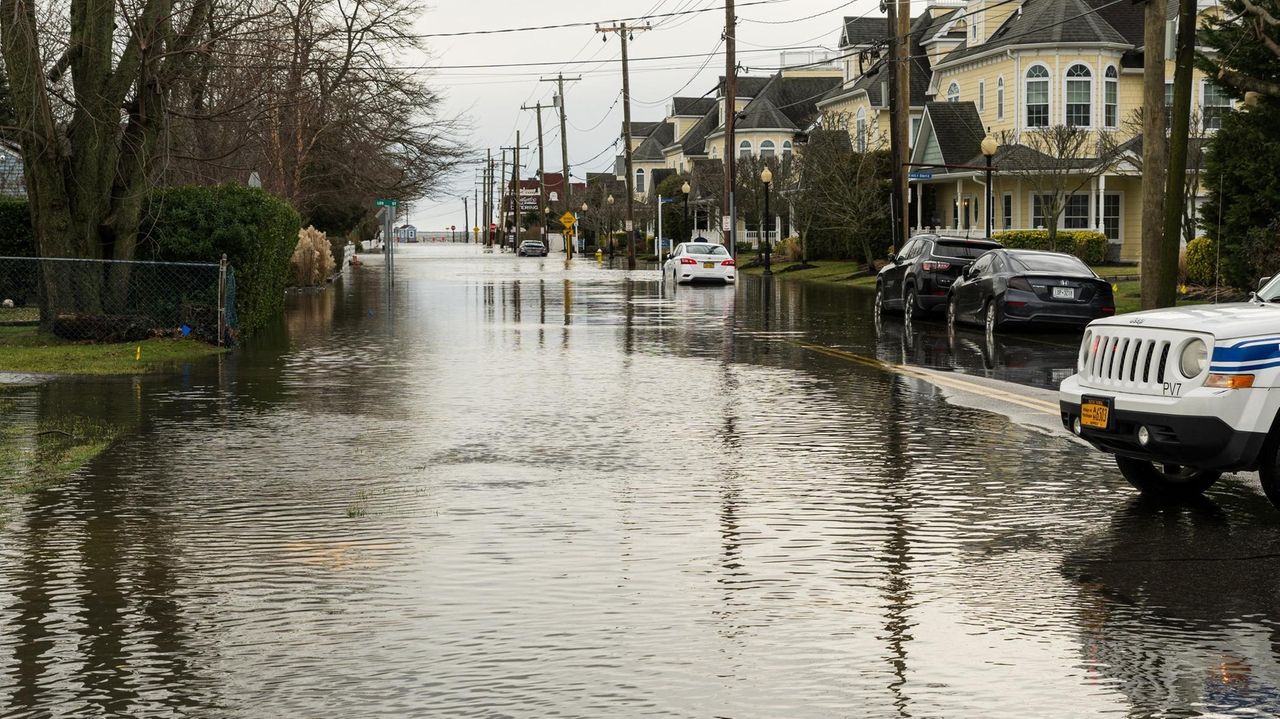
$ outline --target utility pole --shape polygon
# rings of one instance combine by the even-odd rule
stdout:
[[[549,252],[552,245],[552,239],[547,224],[547,166],[544,161],[543,152],[543,104],[539,103],[533,106],[525,105],[520,106],[520,110],[533,110],[538,111],[538,221],[543,227],[543,241]],[[564,251],[568,252],[568,246],[566,242]]]
[[[515,251],[518,240],[519,218],[518,196],[519,176],[521,167],[520,158],[521,139],[519,130],[517,130],[515,147],[504,148],[503,158],[504,164],[506,159],[505,150],[510,149],[512,153],[512,169],[509,188],[504,188],[503,216],[501,224],[503,235],[501,246],[506,247],[506,223],[505,214],[506,210],[505,197],[510,196],[511,200],[513,235],[512,250]],[[502,177],[506,178],[505,164]]]
[[[464,238],[469,238],[471,225],[470,226],[469,214],[468,199],[464,194],[460,199],[462,200],[464,208]]]
[[[582,77],[565,78],[562,74],[558,74],[556,78],[542,78],[542,82],[556,82],[558,90],[555,104],[559,110],[560,134],[562,158],[564,212],[573,212],[573,206],[571,202],[572,191],[571,187],[570,168],[567,149],[567,133],[566,104],[564,86],[564,81],[579,81]],[[566,243],[566,255],[571,257],[572,253],[571,243]]]
[[[721,208],[722,220],[729,227],[722,227],[722,239],[727,238],[727,244],[731,256],[737,258],[735,188],[737,155],[735,143],[736,105],[736,16],[734,8],[734,0],[726,0],[725,8],[726,14],[724,35],[726,54],[724,123],[725,129],[724,162],[725,173],[724,182],[724,194],[726,206]]]
[[[1172,117],[1165,191],[1164,246],[1161,261],[1161,285],[1155,290],[1160,306],[1173,306],[1176,302],[1176,281],[1178,257],[1182,234],[1182,222],[1185,214],[1187,171],[1187,145],[1189,141],[1196,16],[1196,0],[1180,0],[1176,40]]]
[[[484,245],[487,247],[491,245],[491,239],[489,226],[492,222],[492,179],[494,166],[491,149],[488,149],[484,182],[485,193],[484,198],[484,220],[481,224],[485,239]]]
[[[613,26],[596,26],[596,32],[607,33],[616,32],[621,40],[621,53],[623,76],[623,89],[626,183],[626,227],[628,242],[628,270],[636,269],[636,246],[637,242],[634,218],[634,176],[631,141],[631,125],[629,76],[628,40],[635,31],[643,31],[651,29],[651,25],[637,26],[629,26],[625,23]]]
[[[909,118],[910,106],[908,51],[908,42],[910,31],[910,0],[885,0],[888,19],[888,32],[890,44],[889,63],[890,121],[890,139],[892,162],[892,194],[891,211],[893,218],[893,245],[896,251],[902,249],[909,239],[909,204],[907,175],[908,151],[910,140]]]
[[[1163,277],[1165,251],[1163,239],[1165,195],[1161,180],[1167,170],[1164,112],[1165,40],[1166,6],[1164,0],[1146,0],[1144,15],[1143,155],[1142,210],[1142,230],[1140,276],[1141,305],[1143,309],[1152,309],[1171,305],[1175,279]]]

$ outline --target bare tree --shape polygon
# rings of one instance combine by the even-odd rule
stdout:
[[[793,198],[801,224],[807,256],[810,233],[815,230],[836,230],[847,234],[862,257],[869,272],[874,273],[878,242],[889,236],[890,158],[886,152],[855,152],[844,129],[813,132],[807,144],[801,148],[797,172],[799,182]]]
[[[1056,125],[1025,130],[1019,136],[1009,131],[1002,133],[997,158],[1001,175],[1021,177],[1039,200],[1041,212],[1048,234],[1049,247],[1056,251],[1059,220],[1070,197],[1085,188],[1097,177],[1113,169],[1123,156],[1121,148],[1111,133],[1090,131],[1077,126]]]

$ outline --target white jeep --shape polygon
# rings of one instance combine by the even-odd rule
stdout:
[[[1063,425],[1098,449],[1113,454],[1124,477],[1144,494],[1167,497],[1188,497],[1204,492],[1225,471],[1258,470],[1265,495],[1280,508],[1280,301],[1279,277],[1265,282],[1249,302],[1186,307],[1133,313],[1094,321],[1086,328],[1078,356],[1076,374],[1066,379],[1060,386],[1060,408]]]

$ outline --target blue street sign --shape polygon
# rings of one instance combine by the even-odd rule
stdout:
[[[909,172],[909,179],[914,180],[927,180],[931,179],[933,175],[931,171],[925,170],[914,170]]]
[[[661,204],[667,204],[671,203],[675,201],[675,198],[671,198],[669,197],[667,198],[661,198],[660,200]]]

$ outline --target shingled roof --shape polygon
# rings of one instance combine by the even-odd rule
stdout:
[[[926,13],[914,19],[911,25],[911,41],[909,53],[914,58],[911,65],[909,78],[910,106],[919,107],[925,104],[931,76],[930,62],[922,44],[932,28],[936,27],[938,22]],[[851,96],[861,91],[865,91],[872,106],[887,106],[887,99],[882,94],[883,84],[888,81],[886,61],[883,57],[847,86],[837,86],[819,99],[819,103],[825,103],[833,99]],[[954,14],[954,10],[946,16]]]
[[[975,104],[970,101],[965,102],[928,102],[925,108],[935,139],[946,164],[966,164],[981,153],[981,142],[985,135],[982,121]]]
[[[707,154],[705,144],[706,136],[719,125],[719,106],[713,102],[711,107],[704,116],[687,131],[684,136],[678,139],[682,152],[687,156],[702,156]]]
[[[678,116],[703,116],[710,110],[716,107],[716,99],[708,97],[675,97],[673,100],[673,115]]]
[[[779,128],[799,131],[808,127],[819,112],[817,104],[831,89],[841,86],[840,77],[804,76],[790,76],[780,73],[771,77],[769,82],[762,90],[742,111],[743,117],[735,124],[736,128],[747,130],[752,129]]]
[[[659,122],[657,126],[633,152],[632,157],[634,161],[662,161],[666,158],[661,149],[671,144],[674,139],[674,124],[666,122]]]
[[[986,41],[974,46],[963,43],[945,57],[944,62],[949,63],[979,53],[1016,45],[1041,44],[1052,45],[1070,43],[1111,43],[1132,45],[1133,43],[1110,24],[1084,0],[1025,0],[1020,11],[1012,14]]]
[[[877,17],[845,17],[842,34],[840,40],[840,47],[871,45],[887,38],[889,34],[887,24],[887,19],[882,16]]]
[[[739,98],[752,98],[757,96],[769,83],[774,76],[741,76],[737,78],[735,88],[735,95]],[[720,76],[716,89],[722,96],[724,87],[724,76]]]

